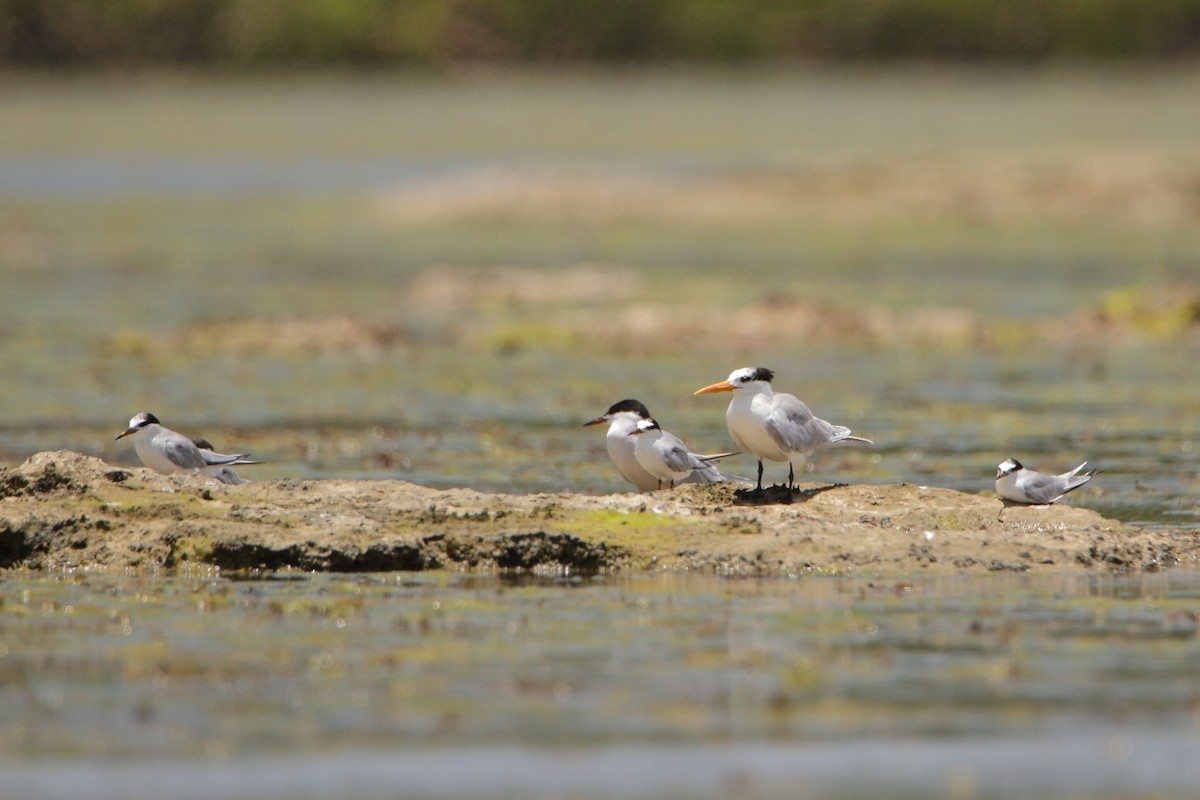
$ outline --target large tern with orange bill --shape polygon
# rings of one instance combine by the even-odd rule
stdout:
[[[774,377],[773,370],[761,367],[736,369],[726,380],[698,389],[696,395],[732,391],[733,396],[726,413],[727,426],[735,445],[741,450],[755,454],[758,458],[757,493],[762,491],[763,459],[789,462],[788,489],[794,489],[794,471],[815,449],[874,444],[871,440],[851,435],[849,428],[828,422],[815,416],[807,405],[791,394],[774,392],[771,383]]]
[[[585,427],[609,422],[606,438],[606,447],[610,458],[623,478],[636,487],[639,492],[652,492],[662,487],[660,479],[646,470],[637,459],[635,449],[639,423],[652,419],[647,407],[636,399],[626,399],[614,404],[601,416],[584,423]],[[700,455],[688,452],[706,466],[694,470],[688,475],[674,483],[694,483],[703,484],[730,481],[744,483],[750,483],[747,479],[724,474],[709,462],[735,453]]]

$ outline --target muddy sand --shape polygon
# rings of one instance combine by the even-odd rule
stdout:
[[[395,480],[278,480],[226,486],[195,476],[163,476],[147,470],[118,468],[76,452],[39,452],[18,468],[0,469],[0,567],[38,569],[175,569],[380,571],[478,567],[580,572],[636,570],[696,571],[732,575],[960,573],[1141,570],[1200,565],[1200,532],[1143,531],[1072,506],[1027,507],[1010,505],[992,497],[911,485],[804,485],[793,495],[778,487],[755,501],[730,485],[688,486],[651,495],[489,494],[467,489],[439,490]]]

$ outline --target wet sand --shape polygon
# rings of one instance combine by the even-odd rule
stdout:
[[[990,497],[916,485],[804,485],[794,494],[776,487],[757,500],[730,485],[689,486],[650,495],[490,494],[467,489],[439,490],[394,480],[261,481],[230,487],[192,476],[163,476],[144,469],[121,469],[76,452],[40,452],[16,469],[0,469],[0,566],[46,570],[86,568],[139,569],[213,567],[230,570],[380,571],[455,568],[500,568],[584,572],[636,570],[691,571],[729,575],[870,574],[1144,570],[1200,564],[1200,533],[1140,530],[1069,505],[1018,507]]]

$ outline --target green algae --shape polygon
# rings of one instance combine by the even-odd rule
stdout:
[[[632,563],[647,566],[653,562],[654,554],[667,552],[682,546],[680,532],[684,525],[690,531],[696,531],[695,522],[647,510],[625,512],[605,510],[574,511],[555,521],[554,527],[589,541],[603,542],[617,553],[618,560],[625,560],[625,553]]]
[[[163,563],[165,567],[171,568],[183,566],[189,563],[212,563],[215,545],[212,537],[203,535],[189,535],[176,532],[164,537],[169,549]]]
[[[1197,328],[1200,323],[1200,290],[1190,286],[1166,287],[1154,287],[1143,285],[1135,285],[1112,290],[1105,294],[1098,313],[1105,322],[1121,326],[1128,326],[1138,331],[1163,340],[1176,340],[1182,335]]]
[[[601,538],[608,538],[614,535],[620,536],[625,534],[636,535],[651,533],[658,530],[675,528],[684,523],[680,518],[646,509],[629,511],[617,510],[601,510],[573,510],[556,517],[555,526],[574,533],[585,534],[596,534]]]

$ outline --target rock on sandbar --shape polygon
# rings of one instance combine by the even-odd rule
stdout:
[[[226,486],[195,476],[163,476],[144,469],[120,469],[72,451],[40,452],[18,468],[0,470],[0,566],[50,570],[84,568],[381,571],[481,567],[593,573],[629,570],[698,571],[732,575],[963,573],[1127,570],[1200,565],[1200,533],[1140,530],[1072,506],[1014,507],[992,497],[911,485],[804,486],[793,495],[778,487],[756,502],[731,485],[687,486],[653,495],[493,494],[467,489],[439,490],[396,480],[277,480]]]

